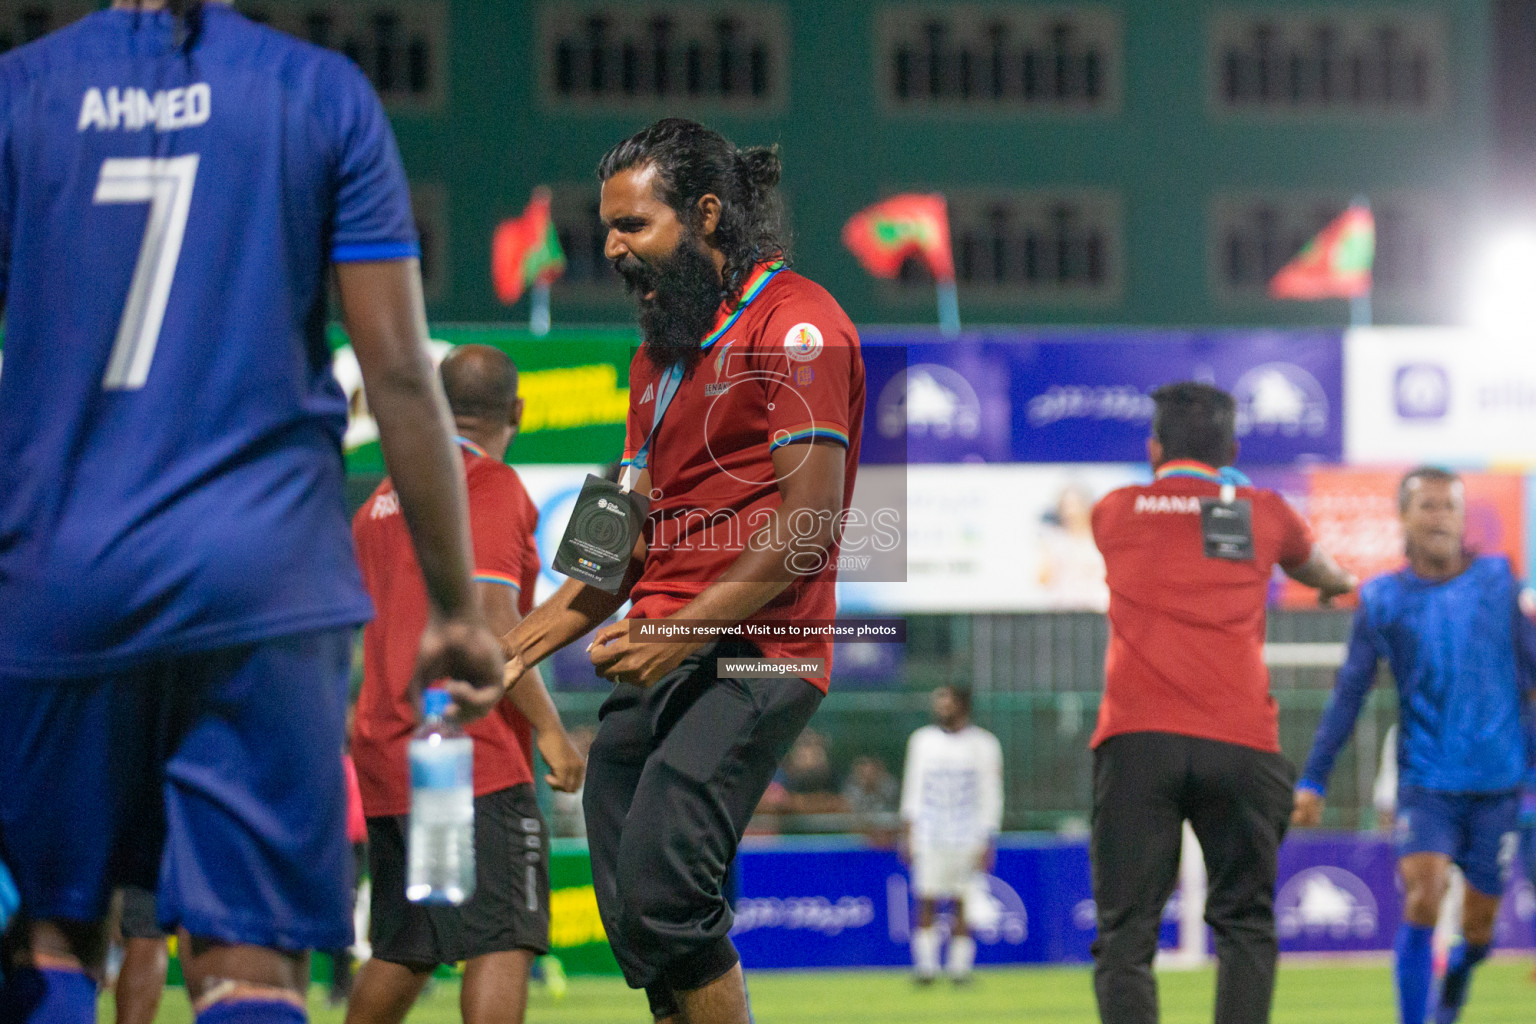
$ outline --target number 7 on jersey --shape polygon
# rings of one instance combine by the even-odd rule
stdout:
[[[105,390],[135,390],[144,387],[157,344],[183,242],[199,160],[197,153],[173,158],[113,158],[103,162],[94,198],[95,204],[150,203],[149,216],[124,310],[103,381]]]

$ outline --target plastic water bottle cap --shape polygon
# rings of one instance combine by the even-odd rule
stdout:
[[[451,699],[447,691],[441,688],[429,688],[424,691],[423,698],[423,712],[426,717],[441,718],[445,717],[451,703]]]

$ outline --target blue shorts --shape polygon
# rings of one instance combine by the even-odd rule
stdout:
[[[222,650],[181,656],[106,677],[40,681],[0,677],[0,857],[15,873],[25,912],[35,918],[89,921],[104,918],[113,888],[126,884],[155,890],[160,926],[215,940],[291,950],[344,947],[353,941],[351,890],[352,856],[345,830],[346,795],[342,764],[352,629],[344,628],[311,632]]]
[[[1517,853],[1520,798],[1518,791],[1487,793],[1450,793],[1403,786],[1399,788],[1396,833],[1399,857],[1428,852],[1446,855],[1461,869],[1469,885],[1483,894],[1502,895]]]

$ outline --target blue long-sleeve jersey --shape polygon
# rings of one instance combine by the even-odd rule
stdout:
[[[1428,581],[1407,570],[1373,579],[1363,587],[1346,657],[1302,775],[1302,785],[1323,793],[1338,752],[1351,734],[1364,699],[1375,680],[1379,661],[1386,658],[1399,691],[1398,784],[1445,792],[1469,793],[1518,789],[1527,770],[1527,742],[1522,725],[1523,704],[1536,664],[1536,629],[1519,608],[1520,587],[1506,558],[1478,557],[1463,573],[1447,581]]]

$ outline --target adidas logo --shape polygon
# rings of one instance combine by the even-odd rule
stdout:
[[[641,398],[639,404],[644,404],[654,400],[654,384],[648,384],[646,389]]]

